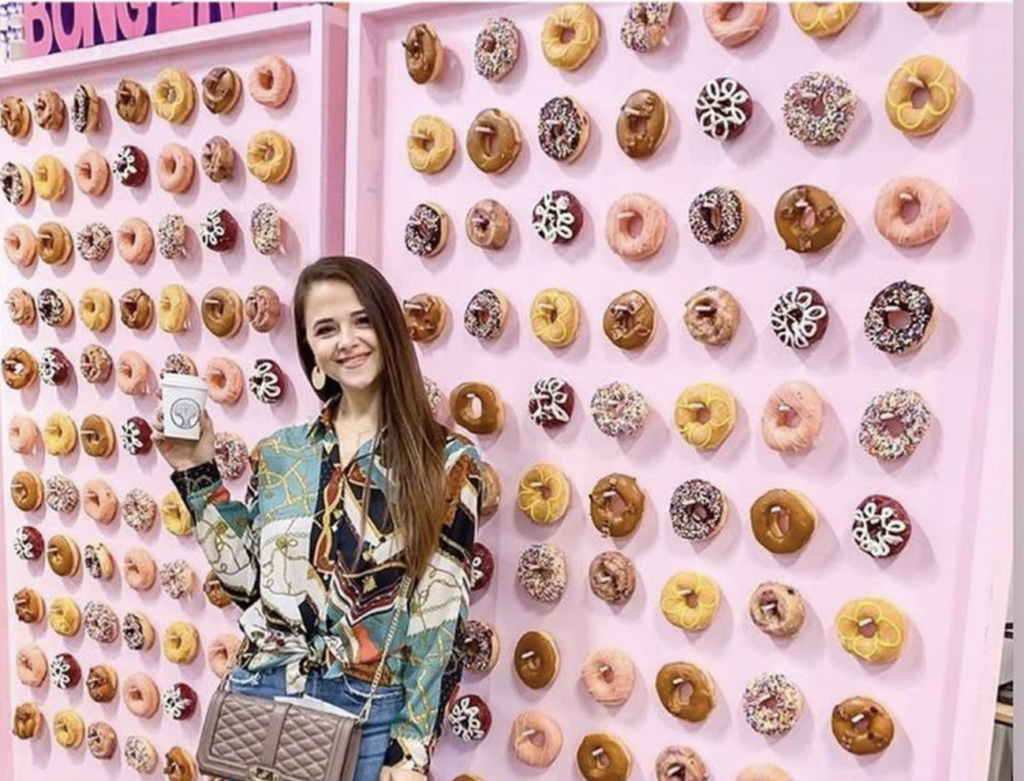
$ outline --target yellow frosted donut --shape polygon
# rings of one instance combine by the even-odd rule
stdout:
[[[720,590],[714,580],[707,576],[696,572],[680,572],[670,578],[662,589],[660,601],[661,610],[669,622],[681,628],[692,631],[702,630],[708,627],[715,617],[721,601]]]
[[[177,490],[173,490],[164,496],[160,508],[162,523],[169,532],[177,536],[188,536],[193,530],[190,511]]]
[[[63,196],[67,187],[67,172],[60,160],[52,155],[43,155],[36,160],[33,169],[33,185],[40,198],[47,200],[57,200]]]
[[[725,388],[713,383],[700,383],[687,387],[676,400],[674,417],[676,427],[687,443],[698,449],[714,449],[720,446],[732,431],[736,418],[736,407],[734,398]]]
[[[822,4],[811,2],[789,3],[792,17],[800,29],[809,36],[816,38],[826,37],[838,34],[853,19],[859,8],[859,3],[834,3]]]
[[[937,57],[926,55],[911,58],[901,64],[890,80],[886,93],[886,110],[892,124],[907,135],[922,136],[932,134],[943,125],[952,113],[959,95],[959,80],[955,71],[945,62]],[[927,92],[927,99],[921,107],[915,107],[913,99],[918,89]]]
[[[185,621],[177,621],[168,626],[164,634],[162,646],[165,657],[171,662],[179,664],[187,664],[193,661],[198,653],[199,643],[199,634],[194,625]]]
[[[455,135],[451,126],[439,117],[428,115],[421,115],[414,120],[407,139],[407,149],[409,161],[413,169],[421,173],[436,173],[442,171],[452,159],[455,149]]]
[[[187,74],[183,70],[176,68],[164,68],[158,75],[157,80],[152,91],[152,104],[157,115],[171,123],[178,124],[186,122],[194,109],[196,97],[196,89],[194,84]]]
[[[889,601],[879,598],[862,598],[849,601],[841,609],[836,617],[835,627],[844,650],[870,663],[881,664],[895,660],[901,652],[906,636],[906,621],[900,609]]]
[[[51,602],[48,619],[49,625],[57,634],[68,637],[76,635],[81,627],[81,613],[77,603],[70,597],[62,596],[56,598]]]
[[[55,715],[52,727],[55,741],[64,748],[78,748],[84,740],[85,726],[82,717],[75,710],[67,709],[58,711]]]
[[[56,456],[69,454],[73,452],[78,442],[78,434],[75,422],[68,413],[56,412],[48,416],[43,431],[43,441],[47,453]]]
[[[106,291],[100,288],[89,288],[84,291],[78,309],[80,318],[85,326],[90,330],[96,332],[101,332],[108,328],[112,318],[113,308],[112,296]]]
[[[191,300],[187,290],[182,284],[172,284],[164,287],[161,292],[158,309],[158,323],[161,330],[170,333],[182,332],[186,329],[191,308]]]
[[[543,343],[550,347],[560,348],[568,346],[574,342],[578,332],[580,316],[577,300],[571,292],[555,288],[548,288],[537,294],[531,306],[530,319],[533,332]]]
[[[587,4],[578,3],[564,5],[556,9],[545,20],[541,37],[543,53],[550,65],[563,70],[575,70],[582,66],[592,54],[600,39],[601,30],[599,17]],[[562,39],[566,31],[571,31],[571,37],[567,42]]]
[[[293,155],[293,146],[289,139],[276,131],[259,131],[250,141],[247,150],[246,159],[248,170],[258,179],[263,182],[272,184],[281,182],[286,178],[291,168]]]
[[[536,464],[525,473],[520,482],[518,492],[518,506],[534,523],[545,524],[553,523],[561,519],[567,511],[570,499],[570,485],[564,474],[555,466],[548,464]]]

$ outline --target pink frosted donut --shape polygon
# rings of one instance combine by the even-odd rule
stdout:
[[[781,452],[794,453],[810,449],[821,429],[823,417],[823,402],[814,387],[808,383],[800,381],[791,381],[778,386],[773,392],[765,406],[762,418],[762,433],[768,447]]]
[[[764,26],[768,11],[768,3],[711,3],[704,6],[704,21],[714,39],[725,47],[736,47],[753,38]],[[733,19],[728,18],[731,10],[737,4],[741,9]]]
[[[10,318],[15,325],[32,326],[37,320],[37,311],[35,301],[31,294],[26,290],[16,287],[9,292],[6,302]]]
[[[8,430],[8,440],[14,452],[21,454],[30,454],[35,450],[40,437],[39,428],[29,416],[20,413],[14,415],[10,422]]]
[[[83,494],[83,507],[87,515],[97,522],[105,525],[110,523],[116,515],[119,504],[117,496],[108,483],[100,479],[90,479],[85,484]]]
[[[143,264],[151,257],[154,246],[154,237],[151,229],[145,221],[139,218],[129,218],[118,228],[117,241],[118,251],[125,260],[132,264]]]
[[[736,781],[792,781],[791,776],[780,768],[774,765],[761,764],[748,767],[741,771],[737,777]]]
[[[132,351],[125,351],[119,356],[117,366],[117,383],[119,390],[128,395],[145,395],[148,391],[150,376],[150,371],[148,363],[139,353]]]
[[[11,226],[6,230],[4,238],[4,249],[9,260],[16,265],[23,267],[28,267],[34,262],[37,256],[37,241],[35,235],[29,227],[23,224],[16,224]]]
[[[920,177],[898,177],[887,183],[880,193],[876,202],[874,216],[875,224],[881,235],[897,246],[910,247],[927,243],[939,237],[948,226],[952,211],[950,199],[944,189],[933,181]],[[904,208],[915,203],[919,211],[909,223],[904,217]]]
[[[204,377],[208,387],[209,399],[217,404],[232,405],[238,402],[244,392],[246,386],[244,374],[238,364],[227,358],[214,358],[209,361]]]
[[[28,645],[19,649],[16,659],[16,668],[19,681],[24,685],[35,688],[41,686],[48,673],[48,663],[44,653],[37,645]]]
[[[125,680],[123,686],[123,698],[126,706],[131,713],[141,718],[150,718],[156,713],[160,706],[160,693],[154,681],[149,675],[140,672],[129,675]]]
[[[271,55],[263,58],[255,65],[248,81],[248,86],[251,96],[259,103],[273,107],[279,107],[285,103],[290,95],[294,81],[294,72],[288,63],[280,57]]]
[[[209,648],[207,655],[208,664],[213,672],[220,678],[224,678],[234,666],[240,645],[240,640],[232,634],[221,634],[214,639]]]
[[[154,585],[157,575],[157,568],[153,559],[146,550],[139,548],[129,550],[125,555],[123,565],[124,579],[131,588],[138,591],[147,591]]]
[[[635,669],[632,660],[623,652],[612,649],[601,649],[593,653],[585,662],[582,674],[584,683],[590,695],[600,704],[612,706],[624,704],[631,695],[635,680]]]
[[[638,193],[632,193],[621,197],[610,206],[606,221],[606,237],[611,249],[623,258],[634,260],[647,259],[659,251],[664,242],[667,230],[667,214],[663,205],[649,196]]]
[[[513,723],[511,731],[511,743],[515,757],[524,764],[531,767],[548,767],[554,762],[561,750],[563,743],[563,735],[559,723],[545,714],[535,711],[528,711],[518,715]]]
[[[98,196],[103,194],[107,189],[110,179],[110,168],[108,162],[98,150],[89,149],[78,158],[74,170],[75,180],[80,190],[88,195]]]
[[[185,193],[191,185],[194,177],[195,167],[195,161],[190,151],[180,144],[171,143],[164,146],[159,155],[157,167],[160,185],[166,191],[174,193]]]

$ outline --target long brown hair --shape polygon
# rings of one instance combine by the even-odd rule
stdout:
[[[293,299],[295,330],[299,357],[308,381],[316,364],[313,351],[306,337],[306,300],[313,285],[330,281],[346,283],[353,288],[377,337],[381,359],[381,425],[387,429],[382,455],[388,466],[390,480],[388,502],[396,532],[403,543],[403,558],[410,573],[415,579],[422,575],[437,548],[445,515],[444,490],[444,448],[446,431],[434,418],[430,409],[413,343],[408,333],[402,307],[391,286],[377,269],[361,259],[348,256],[326,256],[305,267],[296,284]],[[339,383],[328,375],[323,390],[314,389],[322,401],[326,402],[344,392]]]

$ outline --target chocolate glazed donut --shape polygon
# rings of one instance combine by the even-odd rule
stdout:
[[[593,524],[603,536],[620,537],[627,536],[633,532],[642,519],[645,505],[645,496],[634,477],[615,473],[603,477],[594,487],[590,495],[590,513]]]
[[[466,144],[467,152],[473,162],[481,171],[491,174],[499,174],[508,169],[517,159],[521,149],[521,135],[519,126],[511,115],[499,109],[489,108],[480,112],[473,121],[467,133]]]
[[[644,88],[631,94],[621,108],[616,125],[616,135],[619,146],[627,156],[637,159],[647,158],[654,154],[660,146],[668,132],[670,123],[670,115],[664,99],[656,92]]]
[[[511,231],[511,218],[506,208],[496,200],[486,199],[478,202],[468,211],[466,218],[466,228],[467,236],[474,245],[486,249],[500,250],[506,245]]]

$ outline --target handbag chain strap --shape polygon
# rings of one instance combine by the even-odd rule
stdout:
[[[381,657],[372,680],[369,694],[358,718],[358,723],[363,724],[368,720],[372,706],[374,697],[381,681],[386,664],[389,651],[396,632],[401,613],[405,611],[407,607],[408,594],[411,582],[411,577],[405,573],[401,584],[396,606],[381,653]]]

